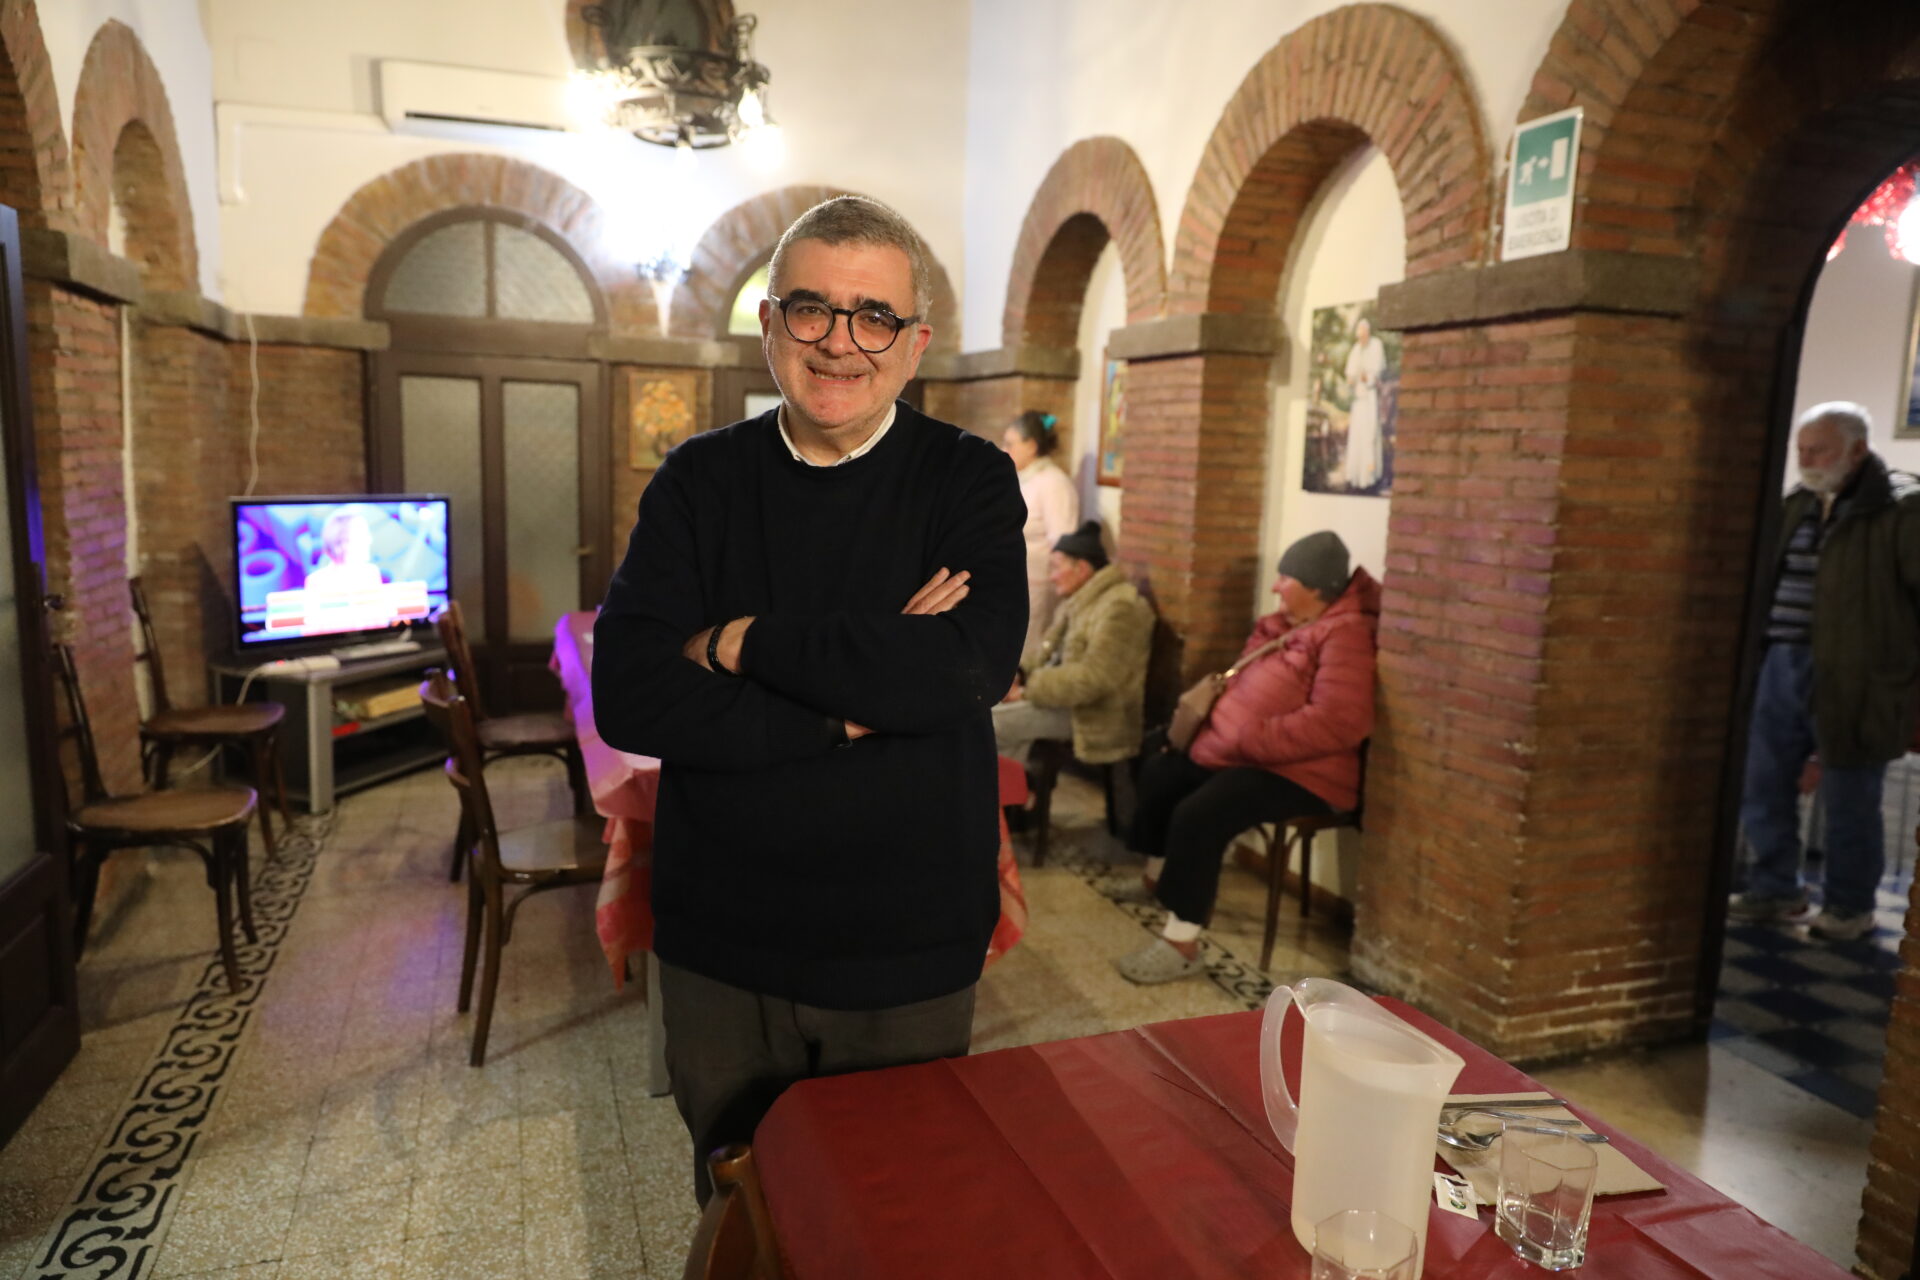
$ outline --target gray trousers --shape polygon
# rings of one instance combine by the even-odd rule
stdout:
[[[1041,740],[1066,740],[1072,738],[1072,721],[1070,711],[1064,708],[1042,707],[1021,699],[1016,702],[996,704],[991,710],[997,752],[1023,765],[1027,763],[1032,743]]]
[[[787,1086],[807,1078],[964,1056],[970,1043],[975,987],[922,1002],[873,1011],[828,1010],[756,994],[657,960],[672,1094],[693,1141],[695,1196],[703,1206],[713,1192],[705,1159],[712,1150],[732,1142],[751,1142],[757,1124]]]

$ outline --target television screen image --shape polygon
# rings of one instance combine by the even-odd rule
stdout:
[[[425,623],[449,598],[448,499],[434,495],[283,497],[233,501],[239,609],[238,639],[241,648],[392,629]]]

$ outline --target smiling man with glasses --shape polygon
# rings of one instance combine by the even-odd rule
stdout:
[[[629,547],[595,628],[595,725],[609,745],[662,759],[652,886],[668,1057],[675,1099],[693,1137],[698,1198],[710,1194],[703,1157],[717,1145],[746,1139],[779,1092],[795,1079],[965,1054],[970,1040],[973,991],[997,917],[998,793],[990,710],[1011,681],[1026,626],[1024,507],[1011,461],[989,441],[928,418],[898,399],[929,343],[930,266],[921,240],[898,214],[871,200],[841,196],[803,214],[775,248],[760,314],[766,359],[783,395],[779,409],[687,441],[666,458],[645,491]]]

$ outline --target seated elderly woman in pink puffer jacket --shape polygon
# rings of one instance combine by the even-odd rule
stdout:
[[[1139,984],[1166,982],[1200,972],[1198,936],[1212,914],[1227,842],[1250,827],[1286,818],[1346,811],[1357,806],[1360,777],[1359,748],[1372,732],[1380,587],[1364,569],[1349,570],[1349,553],[1338,535],[1325,531],[1304,536],[1282,554],[1274,587],[1283,608],[1258,620],[1242,657],[1277,639],[1279,646],[1245,666],[1221,694],[1188,752],[1166,751],[1145,758],[1127,847],[1147,856],[1144,885],[1171,912],[1160,937],[1114,962],[1122,975]]]

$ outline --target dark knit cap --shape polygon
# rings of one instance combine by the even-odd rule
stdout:
[[[1338,535],[1330,531],[1320,531],[1302,537],[1286,549],[1279,560],[1278,573],[1293,579],[1330,602],[1344,591],[1352,578],[1348,550]]]
[[[1105,567],[1109,560],[1102,541],[1102,524],[1097,520],[1088,520],[1074,531],[1059,538],[1054,545],[1053,550],[1086,561],[1096,569]]]

